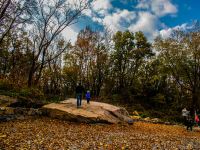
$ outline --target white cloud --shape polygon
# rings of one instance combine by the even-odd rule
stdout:
[[[158,29],[157,31],[158,23],[158,18],[154,15],[148,12],[140,12],[139,11],[138,18],[137,22],[132,24],[128,29],[133,32],[141,31],[144,32],[145,35],[148,36],[150,40],[154,40],[152,39],[158,35]]]
[[[123,30],[128,28],[126,27],[133,22],[136,17],[136,13],[134,11],[122,10],[118,10],[118,11],[112,14],[105,16],[105,18],[103,20],[103,25],[104,25],[111,30],[115,32],[119,30]]]
[[[65,39],[69,41],[73,44],[74,44],[77,39],[78,31],[76,31],[72,28],[74,27],[67,27],[62,33],[62,34],[65,38]]]
[[[93,11],[94,11],[103,16],[107,15],[110,9],[112,9],[112,6],[109,0],[95,0],[92,4],[91,6]]]
[[[102,22],[102,18],[94,17],[91,19],[95,22],[99,22],[98,23],[102,24],[103,20]]]
[[[176,6],[171,3],[170,0],[153,0],[151,4],[152,11],[158,16],[164,16],[168,14],[174,14],[178,11],[177,10]]]
[[[160,34],[158,28],[163,27],[161,28],[165,28],[165,24],[159,21],[160,18],[167,15],[174,15],[178,11],[176,6],[170,1],[172,0],[137,0],[138,5],[136,6],[137,10],[131,10],[115,8],[111,3],[111,0],[97,0],[92,3],[92,13],[90,13],[90,16],[93,21],[99,24],[100,24],[114,32],[119,31],[119,30],[123,31],[128,29],[133,32],[141,31],[144,32],[148,39],[153,40],[156,36]],[[163,33],[164,35],[164,30]]]
[[[92,17],[92,10],[90,9],[85,9],[82,13],[87,16],[90,17]]]
[[[151,1],[143,0],[139,0],[138,5],[137,3],[136,8],[143,9],[149,9],[150,7],[150,3],[149,2]]]
[[[185,30],[190,28],[190,26],[186,23],[184,23],[184,24],[176,26],[172,29],[176,30]]]
[[[161,35],[164,37],[168,37],[172,31],[172,28],[167,28],[165,24],[159,20],[162,17],[168,15],[174,15],[178,12],[177,6],[173,4],[171,0],[137,0],[138,5],[136,6],[134,10],[121,9],[114,7],[111,2],[113,0],[96,0],[91,3],[91,9],[83,11],[84,14],[92,19],[92,21],[109,29],[114,32],[119,31],[123,31],[128,29],[133,32],[142,31],[146,35],[148,39],[152,41],[156,36]],[[72,43],[74,42],[78,33],[71,28],[68,31],[69,36],[67,36],[72,38]],[[164,29],[159,31],[158,28]],[[185,25],[182,25],[182,29],[183,27]],[[69,0],[72,1],[74,0]]]
[[[137,5],[136,8],[143,9],[145,9],[152,12],[153,13],[157,16],[160,17],[170,14],[176,14],[178,10],[177,7],[173,4],[172,4],[170,0],[139,0]]]
[[[181,25],[178,25],[172,28],[168,28],[160,30],[160,36],[165,39],[170,37],[174,30],[183,30],[184,31],[192,28],[193,26],[186,23],[185,23]]]
[[[167,28],[169,29],[162,29],[160,32],[160,36],[165,39],[169,37],[170,37],[170,36],[172,33],[173,29],[171,28]]]

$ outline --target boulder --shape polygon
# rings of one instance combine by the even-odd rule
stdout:
[[[91,101],[90,104],[87,104],[86,100],[82,100],[82,106],[79,108],[77,108],[76,103],[76,99],[71,98],[60,103],[53,103],[45,105],[42,108],[44,113],[48,116],[55,118],[63,119],[65,120],[78,122],[93,123],[116,123],[131,122],[129,121],[133,119],[129,117],[129,116],[128,112],[123,108],[104,103],[96,102]]]
[[[8,96],[0,95],[0,107],[7,107],[12,104],[17,102],[17,100],[18,99],[14,98]]]

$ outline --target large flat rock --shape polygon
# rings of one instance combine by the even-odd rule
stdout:
[[[90,104],[87,104],[86,100],[82,100],[82,106],[79,108],[76,107],[76,99],[71,98],[63,101],[60,103],[53,103],[43,106],[43,110],[45,111],[48,116],[55,118],[63,119],[65,120],[78,122],[95,123],[114,123],[127,122],[131,120],[131,118],[129,118],[128,112],[123,108],[114,106],[109,104],[104,103],[96,102],[91,101]]]

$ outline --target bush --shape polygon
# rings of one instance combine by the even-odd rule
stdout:
[[[143,118],[149,117],[149,116],[148,112],[144,112],[140,114],[140,117]]]
[[[9,91],[14,89],[14,85],[7,80],[5,79],[0,79],[0,90],[3,91]]]
[[[57,103],[61,101],[62,100],[63,100],[60,96],[56,95],[52,95],[51,97],[50,94],[47,98],[47,101],[50,102]]]
[[[19,93],[20,96],[29,98],[34,99],[41,100],[45,100],[45,98],[44,94],[41,90],[34,88],[22,88]]]
[[[114,102],[120,102],[122,100],[122,96],[119,94],[116,94],[112,95],[112,102],[116,103]]]

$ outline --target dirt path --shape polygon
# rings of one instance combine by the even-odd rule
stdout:
[[[152,124],[149,123],[135,122],[134,125],[105,125],[101,124],[97,125],[91,124],[78,124],[42,117],[44,118],[35,118],[23,120],[18,120],[7,122],[0,123],[0,149],[12,150],[15,149],[29,149],[33,150],[36,149],[43,150],[49,149],[49,150],[53,149],[57,150],[68,149],[74,150],[79,149],[107,149],[105,150],[114,149],[134,149],[138,150],[147,149],[166,149],[164,150],[179,149],[183,150],[188,149],[200,149],[200,130],[196,129],[193,131],[186,131],[184,127],[179,126],[175,126]]]

